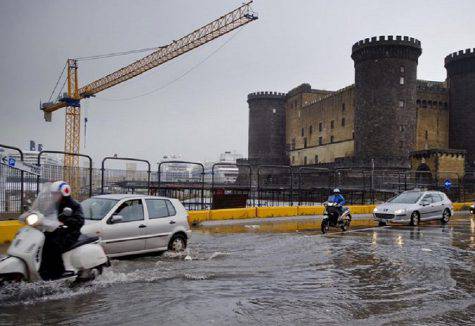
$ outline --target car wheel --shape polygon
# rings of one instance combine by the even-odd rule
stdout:
[[[420,218],[419,213],[417,212],[413,212],[411,215],[410,225],[413,226],[417,226],[419,224]]]
[[[446,224],[448,223],[451,216],[451,214],[449,209],[445,209],[442,216],[441,222],[442,224]]]
[[[173,235],[168,245],[168,249],[169,251],[180,252],[185,250],[187,245],[187,240],[185,235],[179,233],[174,235]]]

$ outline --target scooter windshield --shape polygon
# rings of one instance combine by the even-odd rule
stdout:
[[[51,191],[51,183],[44,183],[37,197],[31,206],[30,211],[35,211],[40,213],[46,218],[52,218],[57,219],[57,206],[54,199],[54,196]]]

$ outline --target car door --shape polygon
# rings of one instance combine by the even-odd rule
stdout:
[[[145,240],[144,233],[145,226],[143,202],[142,199],[133,199],[131,200],[127,200],[120,204],[111,217],[117,215],[122,217],[122,221],[112,222],[110,217],[103,228],[103,235],[104,247],[107,254],[122,254],[144,250],[145,248]]]
[[[147,237],[145,245],[147,250],[159,250],[166,249],[172,232],[176,223],[174,216],[177,214],[170,201],[166,199],[156,199],[145,199],[148,214],[147,231]]]
[[[433,211],[432,218],[439,219],[442,217],[444,209],[446,208],[446,206],[444,202],[444,198],[441,194],[437,193],[433,193],[432,195],[433,201],[432,206],[433,204]]]
[[[432,198],[431,194],[425,194],[420,200],[419,205],[420,203],[419,213],[420,211],[420,219],[422,220],[426,220],[430,218],[432,213],[433,208],[431,207],[432,203]]]

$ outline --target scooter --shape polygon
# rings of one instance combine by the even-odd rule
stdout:
[[[49,190],[44,192],[40,192],[30,211],[21,215],[19,219],[28,225],[19,230],[8,249],[6,257],[0,258],[0,285],[7,282],[15,282],[22,281],[33,282],[42,280],[39,270],[41,265],[42,257],[42,251],[45,240],[44,232],[51,232],[60,227],[65,227],[58,221],[57,216],[54,211]],[[81,235],[76,243],[69,248],[62,256],[63,261],[66,271],[61,278],[64,279],[71,279],[76,283],[92,280],[97,276],[101,274],[103,267],[111,265],[100,243],[98,237],[92,237]],[[66,208],[62,213],[66,216],[70,216],[72,212],[71,208]],[[42,187],[46,189],[50,187]]]
[[[327,233],[330,227],[339,227],[342,231],[346,231],[349,227],[352,219],[349,209],[346,209],[340,217],[340,207],[342,206],[336,203],[328,202],[323,203],[325,208],[324,215],[323,219],[321,223],[321,230],[323,234]]]

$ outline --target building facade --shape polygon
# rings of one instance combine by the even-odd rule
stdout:
[[[414,161],[410,158],[417,152],[437,149],[437,153],[447,150],[449,155],[466,156],[467,167],[475,166],[475,50],[466,50],[449,55],[445,60],[447,71],[447,81],[429,81],[417,79],[417,66],[422,49],[420,40],[405,36],[380,36],[359,41],[353,45],[351,57],[355,67],[355,83],[337,91],[314,89],[308,84],[303,84],[286,93],[264,92],[248,94],[249,112],[249,162],[257,161],[261,164],[288,163],[293,166],[320,165],[343,167],[366,166],[376,163],[382,167],[409,168]]]

